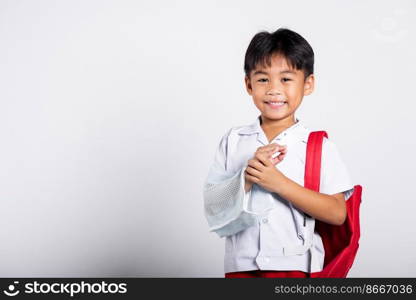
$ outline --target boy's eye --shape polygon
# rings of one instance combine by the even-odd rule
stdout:
[[[268,80],[265,78],[260,78],[260,79],[256,81],[260,82],[265,82]]]
[[[286,82],[287,81],[291,81],[291,79],[289,78],[283,78],[282,80]]]

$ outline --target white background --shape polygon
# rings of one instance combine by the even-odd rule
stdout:
[[[260,30],[274,31],[282,26],[294,30],[307,39],[315,51],[316,91],[305,98],[297,116],[312,129],[325,130],[337,145],[355,184],[363,185],[361,216],[362,234],[359,252],[349,275],[353,277],[416,277],[416,204],[414,175],[416,146],[415,137],[415,1],[70,1],[2,1],[0,6],[0,276],[52,276],[223,277],[224,240],[209,231],[203,212],[202,186],[221,136],[231,127],[252,123],[259,114],[243,85],[244,54],[252,37]]]

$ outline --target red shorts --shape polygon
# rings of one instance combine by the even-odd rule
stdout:
[[[299,271],[268,271],[258,270],[255,270],[251,271],[237,272],[225,273],[225,278],[309,278],[310,274],[305,272]]]

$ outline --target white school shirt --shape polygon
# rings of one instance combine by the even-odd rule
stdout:
[[[255,183],[249,193],[244,191],[244,173],[248,160],[252,158],[258,147],[270,144],[260,124],[260,115],[252,125],[232,127],[222,138],[204,186],[204,209],[211,230],[215,232],[221,237],[226,237],[225,244],[224,273],[254,270],[274,270],[278,271],[297,270],[305,272],[317,272],[322,270],[324,261],[324,249],[321,237],[314,229],[315,219],[305,215],[288,201],[276,193],[271,193]],[[275,166],[287,177],[303,186],[307,141],[310,130],[296,118],[296,123],[282,132],[270,142],[288,146],[284,160]],[[336,146],[330,139],[324,138],[322,149],[320,193],[333,194],[343,192],[346,200],[352,194],[353,188],[347,169],[341,158]]]

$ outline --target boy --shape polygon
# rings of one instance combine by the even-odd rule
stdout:
[[[315,219],[335,225],[342,225],[346,217],[346,201],[353,190],[349,175],[336,147],[332,141],[324,138],[322,149],[320,193],[303,188],[307,139],[311,131],[294,116],[304,96],[312,93],[314,88],[314,76],[313,72],[314,54],[310,45],[302,36],[286,28],[281,28],[271,34],[264,31],[256,34],[251,41],[246,52],[244,65],[246,88],[260,114],[252,125],[232,127],[222,138],[204,186],[204,200],[205,214],[211,230],[215,232],[221,237],[226,237],[224,265],[225,277],[308,277],[309,273],[322,271],[324,260],[324,250],[320,234],[307,226],[314,226]]]

